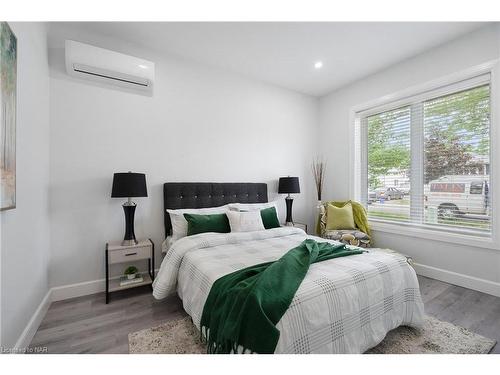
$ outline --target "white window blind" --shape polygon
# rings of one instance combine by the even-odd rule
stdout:
[[[490,74],[475,77],[363,111],[356,114],[355,147],[355,178],[357,198],[366,205],[370,220],[398,223],[427,227],[432,229],[485,236],[491,236],[491,192],[493,188],[490,182]]]

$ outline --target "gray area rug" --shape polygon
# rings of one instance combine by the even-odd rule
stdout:
[[[487,354],[497,342],[474,333],[466,329],[428,316],[423,329],[416,329],[402,326],[390,331],[381,343],[367,352],[377,354]],[[181,319],[167,322],[157,327],[147,329],[129,334],[129,352],[133,354],[206,354],[206,348],[199,342],[200,335],[188,316]]]

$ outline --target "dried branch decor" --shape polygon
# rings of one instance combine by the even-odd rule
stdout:
[[[317,193],[318,201],[321,201],[322,195],[323,185],[326,166],[326,162],[322,159],[317,158],[312,164],[312,170],[315,181]]]

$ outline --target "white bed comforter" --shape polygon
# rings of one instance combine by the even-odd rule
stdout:
[[[363,254],[337,258],[313,264],[297,292],[289,308],[277,325],[280,332],[280,337],[275,353],[362,353],[380,342],[389,331],[401,325],[420,327],[423,323],[424,311],[416,275],[413,269],[402,256],[373,251]],[[177,292],[183,301],[184,308],[199,329],[203,307],[212,285],[220,277],[248,266],[275,260],[307,238],[313,238],[319,241],[326,240],[306,235],[304,231],[297,228],[284,227],[264,231],[222,234],[208,233],[186,237],[175,242],[166,254],[157,277],[153,285],[154,298],[161,299]]]

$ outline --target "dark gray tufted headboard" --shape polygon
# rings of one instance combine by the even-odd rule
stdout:
[[[267,187],[267,183],[210,183],[186,182],[182,183],[173,182],[164,184],[164,220],[166,235],[170,235],[172,230],[170,217],[166,210],[171,209],[196,208],[216,207],[231,203],[263,203],[268,202]]]

